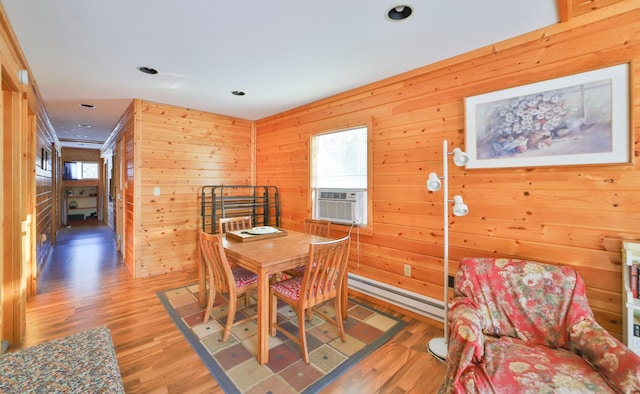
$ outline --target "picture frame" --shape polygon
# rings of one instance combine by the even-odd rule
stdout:
[[[497,168],[628,163],[632,160],[631,152],[629,67],[627,63],[465,98],[466,152],[470,155],[466,168]]]

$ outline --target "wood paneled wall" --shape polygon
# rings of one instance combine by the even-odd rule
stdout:
[[[33,276],[29,282],[35,282],[37,279],[37,272],[41,270],[53,248],[53,242],[60,220],[54,216],[56,202],[59,201],[54,194],[53,175],[55,172],[55,166],[59,164],[56,159],[58,156],[58,152],[55,148],[55,139],[45,124],[43,124],[42,119],[31,116],[30,120],[36,122],[35,126],[31,124],[30,128],[35,129],[37,139],[35,151],[35,188],[36,243],[35,241],[37,269],[33,271]],[[35,294],[35,289],[29,294]]]
[[[253,122],[194,110],[138,100],[134,100],[135,119],[132,126],[126,129],[131,132],[126,145],[126,191],[125,260],[128,265],[133,265],[134,277],[154,275],[195,267],[197,259],[197,235],[201,228],[199,198],[202,186],[220,184],[250,184],[253,176],[252,161]],[[156,187],[161,194],[153,195]]]
[[[108,215],[109,224],[116,233],[116,241],[119,249],[123,255],[124,262],[134,278],[141,276],[142,266],[137,261],[140,252],[144,247],[138,240],[137,232],[142,215],[142,206],[136,206],[136,201],[139,201],[137,187],[141,181],[141,171],[138,167],[141,160],[141,124],[142,102],[134,99],[121,118],[110,136],[101,149],[101,157],[114,167],[114,199],[111,205],[113,212]]]
[[[113,214],[108,215],[109,224],[114,230],[116,234],[116,242],[118,249],[123,255],[124,262],[134,278],[137,276],[134,247],[134,235],[133,231],[135,219],[133,212],[133,190],[135,173],[134,140],[136,109],[139,104],[138,100],[133,100],[119,121],[109,139],[101,149],[101,156],[105,161],[109,161],[114,168],[114,198],[112,204],[114,210]]]
[[[640,120],[640,1],[625,1],[581,17],[493,45],[274,116],[257,121],[256,151],[257,183],[277,185],[280,189],[284,228],[301,228],[303,219],[310,215],[309,174],[309,140],[312,133],[348,124],[353,119],[373,117],[373,210],[372,233],[360,235],[358,265],[353,260],[349,268],[352,272],[438,299],[443,297],[443,261],[442,196],[424,188],[429,171],[442,172],[442,139],[448,139],[451,148],[465,145],[464,98],[475,95],[618,64],[630,62],[632,71],[633,121],[630,127],[634,142],[633,155],[636,164],[468,170],[450,165],[450,194],[461,194],[470,208],[469,216],[450,219],[450,267],[455,274],[458,260],[467,256],[516,257],[575,267],[587,283],[589,300],[599,322],[619,337],[621,332],[621,239],[640,239],[640,172],[638,167]],[[403,277],[403,263],[412,265],[412,277]]]
[[[26,323],[24,309],[27,297],[36,294],[37,269],[48,258],[55,229],[52,222],[53,201],[52,196],[52,179],[51,170],[55,170],[54,161],[60,148],[39,96],[37,85],[10,25],[4,9],[0,3],[0,67],[3,95],[0,110],[2,121],[0,132],[3,142],[2,154],[0,160],[2,167],[0,179],[3,185],[3,201],[0,213],[4,218],[0,237],[3,254],[0,272],[0,288],[1,305],[7,309],[1,310],[0,331],[3,339],[20,342]],[[18,82],[18,70],[26,70],[30,76],[28,85]],[[46,163],[51,165],[50,170],[42,168],[42,147],[48,153]],[[48,236],[44,241],[42,235]]]
[[[122,189],[124,216],[123,230],[125,235],[122,238],[124,243],[123,247],[124,251],[125,264],[129,267],[135,278],[138,277],[140,265],[136,261],[136,251],[141,248],[136,246],[136,237],[135,233],[140,219],[140,213],[135,211],[136,194],[135,191],[136,186],[139,181],[139,171],[136,171],[136,165],[140,158],[136,156],[136,147],[140,145],[135,130],[137,121],[136,116],[139,112],[139,103],[135,100],[132,108],[134,111],[123,135],[124,141],[123,147],[124,161],[124,182]]]

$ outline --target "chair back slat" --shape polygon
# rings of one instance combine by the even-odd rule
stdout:
[[[324,237],[329,237],[330,231],[331,221],[323,220],[306,218],[304,221],[304,232],[310,234],[316,235]]]
[[[304,276],[302,280],[301,295],[301,302],[303,306],[308,305],[314,305],[336,297],[338,293],[347,272],[347,265],[349,256],[350,240],[348,236],[337,240],[319,243],[311,243],[309,247],[309,259],[307,263]]]
[[[219,292],[229,292],[230,296],[235,296],[235,282],[232,271],[226,256],[222,242],[222,234],[209,234],[201,231],[200,236],[200,250],[201,258],[203,258],[209,275],[212,279],[212,283]],[[234,285],[230,286],[231,281]]]
[[[220,218],[219,221],[219,229],[218,233],[223,234],[229,231],[233,231],[251,229],[252,227],[252,221],[251,216],[242,216],[238,217]]]

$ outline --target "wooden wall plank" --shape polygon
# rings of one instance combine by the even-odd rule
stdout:
[[[562,0],[558,2],[560,3],[565,1],[570,3],[571,10],[571,14],[575,16],[583,15],[595,10],[603,8],[613,4],[615,4],[625,0],[622,0],[566,0]]]

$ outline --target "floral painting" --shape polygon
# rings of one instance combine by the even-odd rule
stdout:
[[[625,64],[608,68],[472,97],[466,99],[467,151],[470,155],[469,168],[510,167],[580,164],[613,163],[624,163],[630,160],[628,101],[628,66]]]

